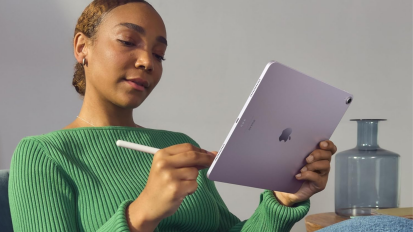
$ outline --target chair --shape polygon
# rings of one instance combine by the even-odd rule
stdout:
[[[0,227],[2,232],[13,232],[10,210],[8,196],[8,188],[9,170],[0,170]]]

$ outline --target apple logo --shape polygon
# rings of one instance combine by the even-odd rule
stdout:
[[[290,128],[288,128],[284,130],[279,138],[279,141],[283,141],[283,139],[285,143],[287,140],[291,140],[291,136],[290,136],[292,132],[292,129]]]

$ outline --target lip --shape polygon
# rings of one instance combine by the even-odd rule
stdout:
[[[144,91],[146,88],[143,86],[139,85],[136,83],[132,81],[126,80],[125,81],[135,89],[139,91]]]
[[[138,90],[143,90],[149,88],[149,84],[148,81],[147,81],[142,78],[132,78],[128,79],[125,79],[126,83],[127,82],[133,87]]]

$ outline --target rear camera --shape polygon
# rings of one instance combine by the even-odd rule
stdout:
[[[346,104],[350,104],[352,101],[352,97],[348,97],[346,100]]]

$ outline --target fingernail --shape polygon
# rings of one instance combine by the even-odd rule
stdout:
[[[207,150],[207,154],[211,156],[215,156],[215,154],[208,151]]]
[[[323,142],[321,143],[322,147],[328,147],[328,143],[327,142]]]
[[[301,172],[303,172],[307,171],[307,167],[303,167],[301,170]]]
[[[296,176],[297,178],[301,177],[301,174],[297,174]]]
[[[307,158],[307,162],[310,163],[314,160],[314,159],[313,155],[311,155]]]

